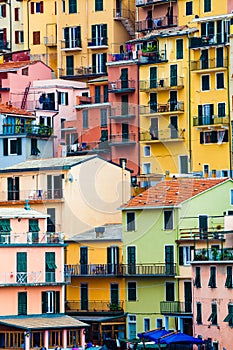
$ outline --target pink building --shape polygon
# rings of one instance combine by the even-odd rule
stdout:
[[[50,216],[31,209],[27,202],[24,208],[0,208],[0,281],[1,289],[0,308],[1,312],[0,321],[0,348],[11,348],[18,349],[24,346],[25,350],[44,346],[48,349],[57,346],[64,348],[72,348],[78,345],[84,346],[84,330],[85,324],[64,314],[65,285],[70,282],[69,276],[64,273],[64,242],[62,233],[46,233],[47,222]]]

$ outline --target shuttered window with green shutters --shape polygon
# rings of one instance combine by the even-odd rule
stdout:
[[[17,282],[20,283],[27,283],[27,253],[25,252],[17,252]]]
[[[19,292],[18,295],[18,315],[27,315],[27,292]]]
[[[55,271],[57,267],[55,263],[55,253],[53,252],[46,252],[45,255],[45,269],[46,279],[45,277],[46,282],[55,282]]]

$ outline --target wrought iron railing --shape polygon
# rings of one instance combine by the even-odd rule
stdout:
[[[192,313],[192,301],[183,302],[177,301],[163,301],[161,302],[160,303],[160,310],[161,314],[183,314]]]
[[[65,304],[65,310],[67,313],[72,312],[84,311],[91,312],[100,311],[105,312],[103,311],[110,312],[116,312],[123,311],[124,303],[124,301],[112,302],[109,300],[89,300],[85,299],[83,300],[71,301],[67,301]]]

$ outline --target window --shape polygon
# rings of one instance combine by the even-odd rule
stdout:
[[[185,246],[183,247],[179,247],[179,265],[190,265],[191,259],[191,250],[194,248],[190,246]]]
[[[4,156],[15,155],[22,155],[22,139],[20,138],[11,138],[7,139],[3,139],[3,154]]]
[[[32,138],[31,141],[31,155],[33,155],[37,156],[40,152],[40,150],[38,148],[37,141],[39,140]]]
[[[151,147],[149,146],[144,146],[144,155],[145,157],[149,157],[151,154]]]
[[[224,322],[228,322],[230,327],[232,327],[233,325],[233,304],[228,304],[228,314],[224,320],[222,321]]]
[[[209,75],[202,75],[201,79],[202,83],[202,91],[206,91],[210,90],[210,81],[209,77],[210,79]]]
[[[204,0],[204,12],[210,12],[211,10],[211,0]]]
[[[92,42],[88,45],[91,46],[98,46],[107,45],[107,24],[99,24],[95,25],[92,25]]]
[[[225,117],[226,115],[225,108],[226,106],[224,102],[222,103],[223,102],[219,103],[218,104],[218,117]]]
[[[174,301],[175,299],[175,286],[173,282],[166,282],[165,287],[166,301]]]
[[[40,45],[40,31],[34,31],[33,34],[33,45]]]
[[[101,109],[101,127],[107,127],[107,109]]]
[[[80,292],[81,306],[81,310],[88,310],[88,284],[86,283],[81,283],[80,288]]]
[[[127,212],[126,215],[127,227],[127,231],[135,231],[135,213],[133,212]]]
[[[27,315],[27,292],[18,292],[18,315]]]
[[[6,15],[6,4],[2,4],[1,6],[0,4],[0,17],[4,17],[5,19]]]
[[[216,88],[219,89],[223,89],[224,87],[224,73],[217,73],[216,76]]]
[[[77,0],[69,0],[69,12],[70,14],[77,13]]]
[[[175,64],[173,65],[171,65],[170,68],[170,86],[177,86],[177,65]],[[174,110],[173,108],[172,110]]]
[[[95,0],[95,11],[103,11],[103,0]]]
[[[223,67],[224,65],[224,54],[223,47],[218,47],[216,50],[216,66],[219,67]]]
[[[186,16],[194,14],[193,13],[193,2],[191,1],[187,1],[186,4]]]
[[[156,88],[157,86],[157,67],[150,67],[150,88]]]
[[[0,219],[0,243],[7,244],[5,243],[9,244],[10,242],[10,234],[11,230],[10,223],[10,219]]]
[[[156,330],[158,328],[162,328],[163,326],[163,319],[159,318],[157,318],[156,321]]]
[[[19,195],[20,191],[19,186],[19,177],[15,176],[16,177],[8,177],[7,180],[8,200],[8,201],[13,200],[19,200]]]
[[[19,17],[20,9],[19,8],[15,8],[14,11],[14,17],[15,21],[19,21]]]
[[[101,53],[103,54],[93,54],[92,57],[92,69],[94,74],[101,73],[106,73],[106,65],[107,57],[106,53]]]
[[[232,284],[232,266],[227,266],[227,274],[225,283],[225,287],[230,288],[232,288],[233,287]]]
[[[29,233],[31,234],[30,239],[29,243],[30,242],[37,243],[39,239],[39,233],[40,229],[38,223],[38,219],[29,219]]]
[[[231,189],[230,192],[230,204],[233,205],[233,189]]]
[[[66,5],[66,0],[62,0],[62,11],[64,14],[66,10],[65,3]]]
[[[199,302],[197,302],[196,307],[196,320],[197,324],[202,324],[202,304]]]
[[[56,228],[55,224],[56,220],[55,222],[55,208],[48,208],[47,210],[47,214],[50,216],[47,218],[47,232],[55,233],[56,231],[55,226]]]
[[[136,315],[128,314],[127,318],[128,320],[128,339],[135,339],[136,337]]]
[[[74,48],[81,47],[81,27],[79,26],[75,26],[77,27],[68,27],[64,28],[64,32],[65,48]]]
[[[47,175],[47,198],[49,199],[62,198],[63,194],[62,187],[62,175]]]
[[[149,102],[150,110],[151,113],[157,112],[157,93],[150,93],[150,98]]]
[[[219,130],[219,131],[201,132],[200,133],[200,144],[216,143],[220,144],[223,142],[228,142],[228,130]]]
[[[82,111],[83,125],[83,129],[88,128],[88,110],[87,109]]]
[[[110,286],[110,298],[112,307],[116,310],[117,308],[118,310],[119,302],[119,287],[118,283],[111,283]]]
[[[24,32],[22,31],[15,31],[15,44],[19,44],[24,43]]]
[[[69,75],[74,75],[74,56],[72,55],[70,56],[66,56],[66,74]]]
[[[208,285],[210,288],[214,288],[218,287],[216,285],[216,267],[212,266],[210,268],[210,276]]]
[[[51,313],[55,314],[56,313],[60,313],[60,292],[58,291],[48,291],[46,292],[42,292],[42,312],[43,314],[47,313]]]
[[[61,105],[68,105],[68,92],[58,92],[58,104]]]
[[[143,163],[143,174],[151,174],[151,163]]]
[[[212,310],[210,317],[209,315],[208,321],[211,321],[212,325],[217,325],[217,304],[213,303],[211,305],[211,312]]]
[[[95,103],[100,103],[101,102],[100,87],[101,86],[95,86]]]
[[[16,277],[17,283],[27,283],[27,253],[25,252],[17,252],[16,258],[17,262],[17,273]]]
[[[44,5],[43,1],[39,1],[41,2],[31,2],[31,14],[35,14],[36,12],[36,14],[43,13],[44,11]]]
[[[55,263],[55,253],[53,252],[46,252],[45,255],[45,281],[48,282],[55,282],[55,271],[57,267]]]
[[[173,211],[171,210],[165,210],[164,213],[164,228],[165,230],[169,230],[173,229]]]
[[[201,288],[201,274],[200,267],[196,267],[195,270],[195,275],[194,286],[197,288]]]
[[[183,174],[187,174],[188,172],[188,156],[186,155],[180,155],[179,158],[179,163],[180,173]]]
[[[146,332],[150,330],[150,319],[148,318],[144,318],[144,332]]]
[[[128,301],[136,301],[136,282],[128,282]]]
[[[176,42],[176,59],[183,59],[183,39],[177,39]]]
[[[101,131],[101,135],[100,140],[101,142],[105,142],[108,141],[108,130],[104,129],[102,130]]]
[[[104,88],[104,102],[108,102],[108,85],[105,85]]]

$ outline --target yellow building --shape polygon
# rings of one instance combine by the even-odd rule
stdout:
[[[92,340],[96,344],[102,344],[105,339],[110,338],[114,339],[126,337],[124,308],[125,292],[123,273],[124,268],[122,258],[122,228],[120,224],[102,226],[72,237],[67,241],[68,245],[66,253],[66,269],[71,275],[71,285],[67,286],[66,295],[66,313],[70,315],[77,316],[79,320],[85,319],[90,326],[89,330],[86,334],[86,341]]]

